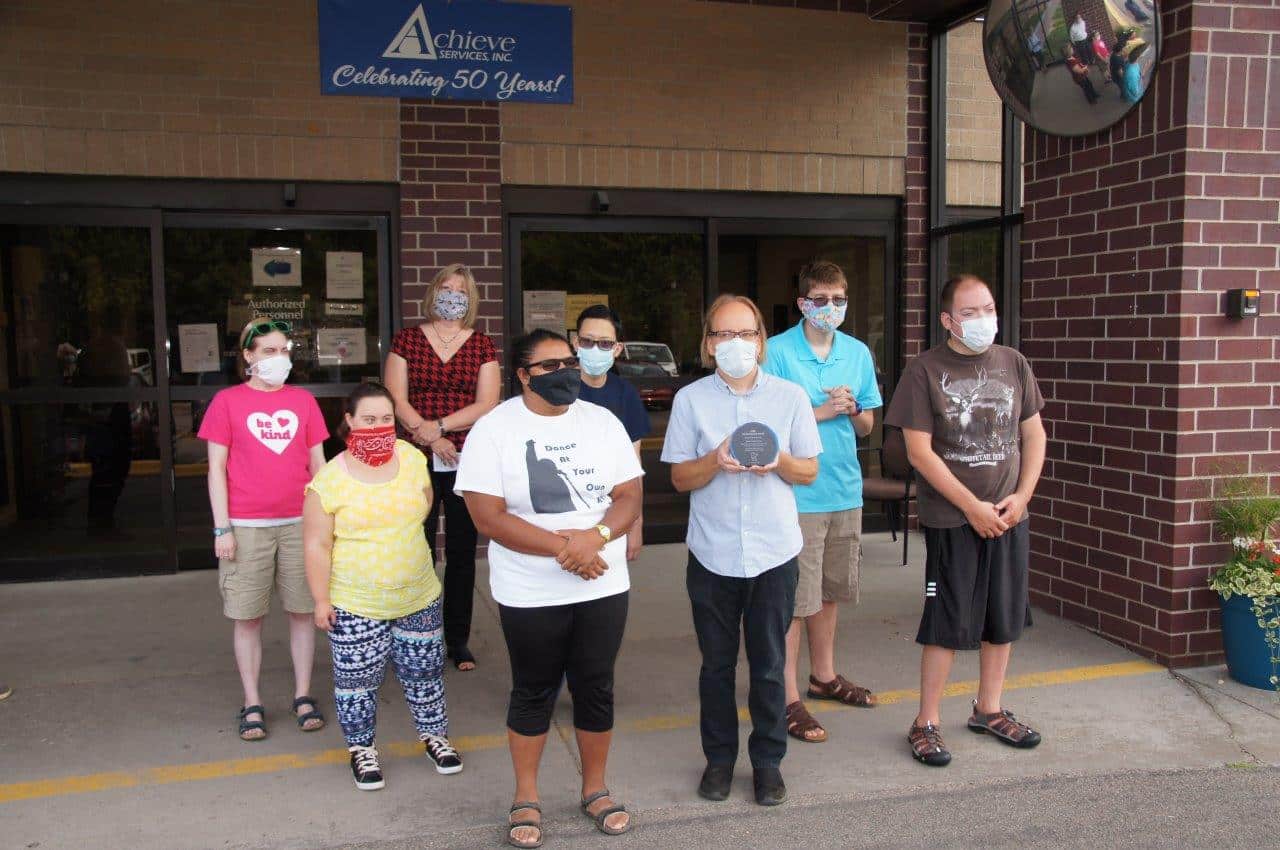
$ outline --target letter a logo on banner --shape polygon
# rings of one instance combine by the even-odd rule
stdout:
[[[392,40],[382,55],[385,58],[416,59],[438,59],[432,35],[422,6],[418,5],[415,10]]]

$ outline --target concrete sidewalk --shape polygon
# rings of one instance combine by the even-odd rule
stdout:
[[[262,680],[271,737],[258,745],[238,741],[233,720],[240,693],[212,572],[175,576],[0,586],[0,676],[15,686],[15,694],[0,707],[0,845],[19,847],[322,847],[428,837],[432,846],[451,846],[447,836],[491,836],[496,847],[512,788],[503,727],[509,673],[495,611],[483,577],[472,646],[482,667],[476,673],[447,675],[453,737],[463,750],[467,769],[459,776],[438,777],[420,754],[398,686],[389,681],[382,694],[379,742],[388,788],[366,795],[353,789],[332,707],[326,645],[320,643],[315,690],[332,722],[322,733],[301,734],[288,715],[291,683],[284,623],[271,618]],[[858,800],[1030,778],[1280,763],[1280,712],[1267,694],[1220,683],[1217,670],[1195,671],[1195,682],[1185,681],[1077,628],[1036,611],[1036,625],[1015,650],[1006,704],[1046,735],[1040,749],[1020,753],[963,730],[977,657],[959,658],[943,725],[956,760],[944,771],[913,763],[903,738],[915,710],[918,652],[913,642],[921,598],[921,558],[905,569],[897,565],[901,549],[884,534],[867,538],[861,607],[845,616],[838,655],[845,675],[882,693],[886,704],[873,710],[816,705],[832,739],[822,746],[793,742],[783,769],[796,804],[813,799]],[[722,813],[755,814],[744,747],[733,798],[718,809],[693,794],[702,763],[696,726],[698,657],[684,586],[684,549],[654,545],[634,567],[631,615],[617,679],[618,730],[610,771],[610,787],[635,811],[637,827]],[[562,696],[554,738],[545,755],[541,785],[550,845],[557,836],[587,836],[591,826],[577,813],[578,772],[567,702]],[[639,831],[628,846],[645,846]]]

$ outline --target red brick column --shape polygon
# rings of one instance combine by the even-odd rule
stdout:
[[[1276,437],[1280,348],[1277,344],[1275,249],[1280,178],[1269,177],[1280,169],[1280,104],[1267,111],[1267,89],[1280,102],[1280,62],[1267,56],[1273,41],[1280,45],[1280,10],[1187,0],[1162,4],[1164,52],[1152,91],[1129,117],[1110,131],[1080,139],[1049,138],[1029,130],[1025,199],[1022,340],[1045,392],[1049,453],[1033,521],[1033,602],[1159,660],[1177,666],[1210,663],[1220,655],[1216,596],[1204,586],[1209,571],[1224,559],[1225,545],[1214,540],[1208,500],[1209,477],[1231,472],[1263,473],[1280,482],[1280,439]],[[1223,289],[1255,285],[1267,290],[1263,320],[1238,322],[1222,318]]]
[[[928,190],[929,146],[929,51],[927,27],[922,24],[910,24],[907,36],[907,154],[904,173],[903,246],[901,287],[899,294],[901,304],[902,364],[922,352],[926,346],[928,322],[929,206]]]
[[[503,349],[503,265],[501,233],[499,109],[496,103],[467,103],[455,101],[405,100],[401,102],[401,258],[403,312],[405,325],[424,320],[421,300],[427,284],[439,268],[458,261],[471,267],[481,291],[478,329],[492,336],[499,349]]]

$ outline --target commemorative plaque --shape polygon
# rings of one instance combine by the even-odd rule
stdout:
[[[779,444],[777,436],[768,426],[758,422],[749,422],[740,426],[732,432],[729,442],[729,454],[742,465],[748,467],[756,466],[761,467],[770,465],[778,458]]]

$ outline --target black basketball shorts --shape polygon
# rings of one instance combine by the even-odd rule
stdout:
[[[979,649],[981,642],[1000,644],[1013,642],[1021,636],[1023,628],[1031,625],[1028,585],[1029,549],[1029,517],[995,539],[984,539],[968,524],[952,528],[923,527],[926,544],[925,603],[917,638],[917,643],[959,650]]]

